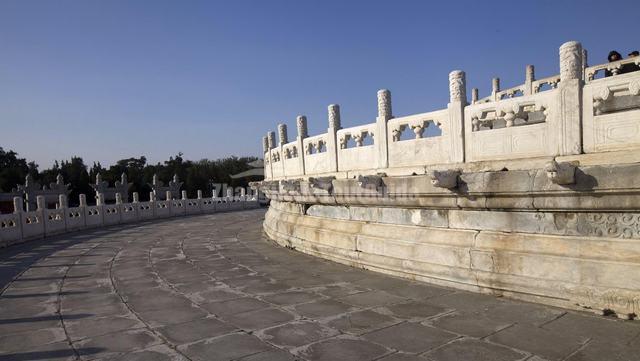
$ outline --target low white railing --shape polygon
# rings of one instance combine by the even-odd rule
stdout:
[[[86,205],[86,197],[81,197],[81,207],[66,207],[66,199],[65,195],[60,196],[59,209],[44,209],[44,198],[39,196],[37,211],[23,212],[23,201],[21,197],[14,197],[14,214],[0,214],[0,248],[25,241],[47,237],[68,232],[113,225],[134,223],[142,221],[173,217],[255,208],[259,207],[257,195],[246,195],[222,197],[189,199],[185,197],[187,192],[183,192],[183,198],[173,200],[109,204],[105,204],[99,199],[97,205]],[[138,198],[136,193],[134,199]]]
[[[472,90],[471,101],[467,102],[465,73],[457,70],[449,74],[450,101],[446,109],[394,118],[391,111],[391,96],[388,90],[378,91],[378,115],[375,123],[341,129],[338,105],[329,106],[329,127],[327,133],[309,137],[306,131],[306,117],[298,117],[298,136],[296,142],[286,143],[286,125],[280,124],[280,146],[275,146],[275,132],[270,132],[263,140],[266,179],[280,179],[324,176],[335,174],[354,176],[360,173],[391,173],[399,175],[418,173],[430,166],[455,167],[458,163],[550,156],[569,155],[630,149],[640,149],[640,56],[586,68],[586,53],[578,42],[567,42],[560,47],[559,58],[560,74],[536,80],[533,66],[527,65],[524,84],[500,90],[500,78],[493,79],[491,95],[479,99],[477,89]],[[294,147],[303,148],[304,152],[297,151],[297,158],[289,157]],[[374,140],[366,145],[367,138]]]

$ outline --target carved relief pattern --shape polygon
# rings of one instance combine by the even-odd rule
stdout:
[[[330,128],[339,129],[341,128],[340,109],[338,104],[333,104],[328,106],[328,110],[329,126]]]
[[[269,149],[271,149],[275,148],[275,143],[276,145],[275,138],[275,132],[272,131],[267,134],[268,139],[268,143]]]
[[[561,80],[577,79],[581,79],[582,63],[582,47],[580,43],[576,42],[570,42],[563,44],[560,48],[560,76]]]
[[[579,233],[591,236],[603,237],[626,238],[640,238],[640,214],[620,213],[588,213],[580,216],[579,227]]]
[[[391,94],[389,90],[385,89],[378,91],[378,115],[383,118],[388,119],[392,118]]]
[[[279,136],[280,142],[283,144],[288,143],[287,129],[286,124],[279,124],[278,126]]]
[[[302,138],[306,138],[308,136],[307,119],[305,116],[298,116],[296,120],[297,129],[298,133],[298,136]]]
[[[454,71],[449,74],[449,78],[450,100],[451,102],[458,101],[462,101],[462,102],[466,101],[465,84],[465,73],[461,71]]]

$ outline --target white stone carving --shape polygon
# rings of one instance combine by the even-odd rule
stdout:
[[[575,183],[575,175],[576,167],[573,163],[565,162],[558,163],[554,159],[545,166],[545,170],[548,178],[554,183],[560,185],[569,185]]]
[[[571,41],[563,44],[559,49],[560,63],[560,77],[561,81],[573,79],[582,79],[582,46],[579,42]]]
[[[296,122],[298,134],[298,138],[299,137],[303,139],[307,137],[308,137],[307,119],[306,116],[301,115],[297,117]]]
[[[382,118],[385,120],[391,119],[392,115],[391,94],[389,90],[385,89],[380,89],[377,94],[378,104],[378,117]]]
[[[341,128],[340,108],[338,104],[332,104],[328,106],[328,111],[329,127],[337,130]]]
[[[450,102],[456,102],[456,101],[466,103],[466,88],[465,73],[460,70],[455,70],[450,73],[449,76]]]
[[[457,188],[458,184],[458,180],[461,173],[461,170],[447,170],[441,171],[437,170],[433,170],[429,172],[429,176],[431,180],[432,185],[439,188],[443,188],[452,189]]]

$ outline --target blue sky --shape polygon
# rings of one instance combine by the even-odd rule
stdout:
[[[399,116],[444,108],[448,99],[448,72],[460,68],[467,73],[468,88],[479,87],[481,97],[488,94],[493,76],[501,77],[503,89],[523,82],[525,64],[535,64],[538,78],[558,73],[558,47],[567,40],[579,40],[589,51],[589,64],[603,63],[611,48],[625,54],[640,47],[637,29],[640,1],[615,1],[615,5],[598,1],[343,1],[167,1],[161,0],[99,1],[89,0],[65,1],[0,0],[0,145],[49,168],[53,160],[81,156],[88,162],[99,161],[104,165],[126,157],[145,155],[154,163],[182,151],[187,159],[215,158],[231,155],[260,155],[262,136],[281,122],[288,124],[290,137],[295,136],[295,116],[307,114],[311,135],[327,131],[326,108],[329,103],[341,104],[343,127],[373,122],[376,114],[376,90],[388,87],[392,92],[394,115]]]

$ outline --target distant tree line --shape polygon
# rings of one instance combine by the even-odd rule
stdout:
[[[211,196],[211,183],[225,183],[233,187],[247,187],[247,179],[233,179],[229,176],[250,169],[247,163],[256,160],[256,157],[239,157],[233,156],[215,160],[203,159],[198,161],[184,160],[182,152],[162,163],[148,164],[145,156],[123,159],[106,168],[99,163],[94,162],[91,167],[85,164],[81,157],[73,157],[69,160],[56,161],[51,168],[40,171],[38,166],[35,162],[20,158],[16,152],[10,150],[6,151],[0,146],[0,191],[8,192],[19,184],[23,184],[28,173],[35,182],[45,185],[56,181],[56,175],[61,174],[64,178],[65,183],[71,184],[70,204],[77,204],[79,194],[85,194],[92,200],[94,192],[90,185],[95,183],[95,174],[100,173],[103,181],[108,181],[111,186],[120,179],[122,173],[127,174],[128,182],[133,183],[129,193],[138,192],[141,200],[148,200],[149,194],[152,190],[150,186],[154,173],[166,185],[176,173],[183,183],[182,189],[187,191],[189,197],[195,198],[197,190],[202,190],[206,196]]]

